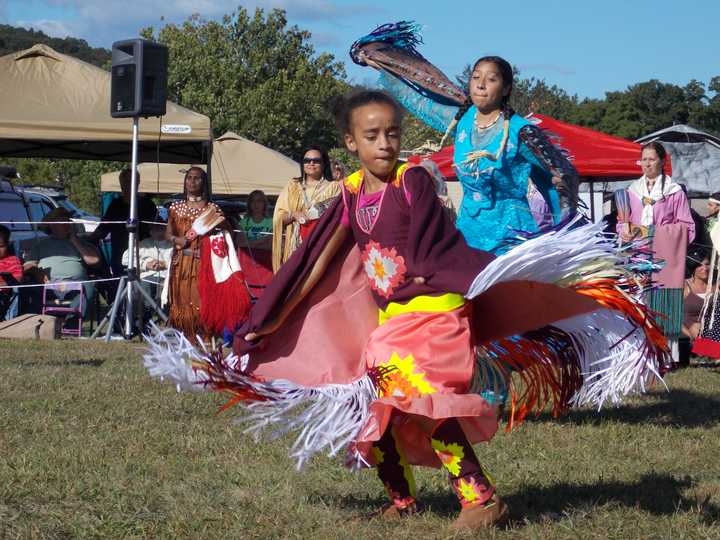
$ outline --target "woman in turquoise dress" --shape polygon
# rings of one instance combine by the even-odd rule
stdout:
[[[545,132],[526,119],[514,113],[509,105],[513,79],[512,66],[502,58],[494,56],[483,57],[474,64],[467,90],[459,88],[418,53],[413,46],[420,41],[415,33],[417,28],[408,23],[397,23],[379,28],[353,45],[350,56],[358,63],[374,67],[380,71],[380,83],[417,117],[432,127],[449,135],[454,133],[454,163],[458,179],[463,185],[463,195],[457,223],[469,246],[499,254],[505,252],[515,243],[519,232],[532,233],[540,230],[527,201],[530,177],[550,209],[553,223],[557,224],[574,211],[577,203],[577,173],[563,152],[551,143]]]

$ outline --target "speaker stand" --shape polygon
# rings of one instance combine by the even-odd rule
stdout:
[[[138,226],[137,211],[138,181],[137,172],[139,128],[139,116],[135,115],[133,119],[132,133],[130,215],[126,226],[128,233],[128,265],[127,276],[121,277],[117,293],[110,312],[97,327],[92,337],[98,336],[105,321],[109,319],[110,325],[104,340],[109,341],[116,320],[119,304],[125,303],[124,336],[132,336],[134,332],[134,288],[140,292],[163,320],[167,322],[167,317],[157,305],[155,301],[140,284],[138,278],[138,244],[137,240]]]
[[[120,278],[115,299],[110,310],[100,322],[91,337],[92,340],[99,336],[106,324],[109,325],[104,338],[106,342],[110,341],[117,319],[118,312],[121,305],[125,304],[126,313],[125,318],[125,326],[123,336],[128,340],[133,334],[133,329],[132,322],[134,314],[132,302],[128,303],[128,298],[132,298],[136,296],[135,291],[139,292],[143,297],[145,301],[153,310],[166,324],[168,317],[155,301],[155,300],[141,284],[136,272],[128,270],[128,275]],[[130,318],[130,332],[127,331],[128,327],[127,322]]]

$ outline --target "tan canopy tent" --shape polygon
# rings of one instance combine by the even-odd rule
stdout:
[[[212,160],[213,195],[236,195],[247,194],[254,190],[259,189],[270,195],[277,195],[292,177],[298,176],[300,172],[299,165],[294,161],[280,153],[230,132],[214,140]],[[144,193],[163,194],[182,193],[184,172],[191,164],[181,166],[168,164],[144,163],[139,166],[140,180],[139,191]],[[101,178],[101,192],[119,192],[119,171],[104,174]]]
[[[130,161],[132,126],[132,119],[115,119],[110,116],[110,73],[72,57],[57,52],[49,47],[40,44],[26,50],[0,57],[0,156],[111,160]],[[140,119],[139,160],[175,163],[206,162],[212,138],[209,118],[168,101],[166,115],[161,118]]]

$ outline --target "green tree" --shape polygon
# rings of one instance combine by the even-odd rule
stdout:
[[[41,31],[0,24],[0,56],[27,49],[38,43],[45,44],[60,52],[77,58],[100,67],[107,67],[111,57],[110,51],[103,48],[93,48],[84,40],[71,37],[61,38],[52,38]]]
[[[18,184],[44,186],[64,190],[72,202],[82,209],[99,216],[100,210],[100,177],[103,173],[127,167],[127,163],[117,162],[77,160],[61,160],[37,158],[2,158],[1,163],[16,166],[21,178]]]
[[[216,136],[230,130],[298,159],[303,148],[310,144],[318,144],[330,147],[335,145],[336,135],[329,104],[348,89],[343,66],[328,54],[316,54],[309,40],[311,34],[294,26],[288,28],[285,13],[279,9],[266,13],[258,8],[252,16],[242,7],[232,14],[226,16],[219,22],[207,21],[196,15],[191,17],[181,25],[168,25],[156,32],[151,28],[143,29],[143,35],[167,45],[170,53],[168,84],[169,99],[210,117]]]

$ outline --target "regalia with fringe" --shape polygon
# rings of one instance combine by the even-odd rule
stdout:
[[[148,336],[149,347],[144,361],[150,375],[173,382],[179,390],[210,390],[224,392],[229,398],[223,409],[238,406],[245,431],[258,437],[291,434],[296,438],[290,452],[300,468],[315,454],[347,452],[350,464],[373,464],[368,446],[380,438],[394,410],[436,419],[457,417],[471,442],[488,441],[497,429],[495,404],[487,389],[501,388],[509,393],[509,430],[531,413],[549,409],[557,416],[574,406],[618,404],[628,394],[642,392],[662,375],[667,359],[667,343],[653,318],[638,300],[641,290],[630,269],[635,259],[630,245],[621,249],[596,226],[576,217],[542,235],[534,235],[499,257],[469,248],[443,211],[424,168],[398,165],[395,179],[386,186],[376,226],[388,230],[357,233],[355,215],[362,192],[362,174],[346,178],[342,195],[324,215],[307,241],[283,266],[236,335],[232,354],[195,349],[180,333],[169,329]],[[271,323],[302,281],[309,275],[328,241],[349,213],[353,234],[332,261],[322,280],[274,333],[248,344],[243,337]],[[409,463],[438,466],[422,448],[410,445]],[[403,425],[405,442],[413,441],[415,427],[409,421]],[[398,352],[407,342],[410,350]]]

